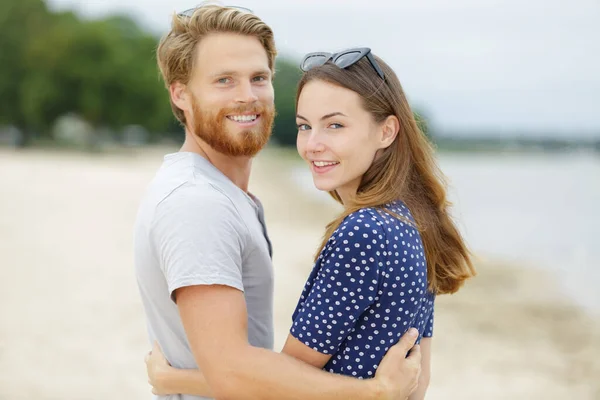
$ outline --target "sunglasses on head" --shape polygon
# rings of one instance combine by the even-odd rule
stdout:
[[[305,55],[300,65],[302,71],[306,72],[315,67],[321,66],[330,61],[332,62],[340,68],[345,69],[356,63],[363,58],[366,57],[381,79],[385,80],[384,74],[371,52],[371,48],[352,48],[335,53],[319,52],[309,53]]]
[[[210,6],[214,6],[216,5],[225,8],[233,9],[245,13],[254,14],[254,12],[250,9],[243,7],[227,5],[211,4],[205,4],[192,8],[188,9],[177,14],[178,16],[183,17],[192,17],[195,11],[204,7]]]

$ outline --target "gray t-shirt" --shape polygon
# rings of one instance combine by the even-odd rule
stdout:
[[[269,349],[273,348],[273,271],[271,259],[271,245],[265,227],[261,203],[243,191],[203,157],[197,154],[181,152],[165,156],[164,162],[148,189],[139,209],[134,232],[134,252],[136,276],[145,312],[150,343],[157,339],[170,364],[178,368],[197,368],[173,296],[175,290],[185,286],[218,284],[232,287],[244,292],[248,315],[248,340],[251,345]],[[200,397],[185,395],[176,395],[159,398],[192,400]]]

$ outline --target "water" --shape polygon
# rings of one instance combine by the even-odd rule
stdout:
[[[563,289],[578,303],[588,309],[600,312],[600,209],[600,156],[586,153],[571,154],[446,154],[439,156],[440,166],[448,178],[450,186],[449,195],[454,204],[453,213],[470,246],[475,252],[488,258],[549,269],[558,274]],[[300,167],[296,170],[295,178],[306,191],[326,201],[331,201],[329,197],[315,189],[308,168]]]

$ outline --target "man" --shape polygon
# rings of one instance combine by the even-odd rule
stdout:
[[[327,373],[286,355],[273,352],[273,280],[270,245],[260,202],[247,191],[252,159],[268,141],[274,116],[273,68],[276,52],[272,30],[252,13],[214,5],[206,5],[174,17],[172,29],[162,40],[158,49],[158,63],[169,92],[174,114],[185,127],[186,137],[180,152],[166,156],[140,207],[135,229],[135,260],[137,277],[146,315],[150,339],[157,340],[170,363],[177,368],[200,368],[215,397],[221,399],[405,399],[416,386],[420,368],[420,354],[418,345],[404,358],[416,340],[407,335],[387,353],[374,379],[360,380]],[[181,395],[170,398],[192,399],[197,397]]]

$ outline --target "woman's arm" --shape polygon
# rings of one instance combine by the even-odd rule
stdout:
[[[153,384],[153,393],[158,395],[177,394],[186,394],[207,397],[214,397],[214,396],[203,375],[198,369],[178,369],[171,367],[163,372],[159,378],[161,382],[158,386]]]
[[[332,356],[328,354],[324,354],[310,348],[290,334],[289,334],[285,344],[281,352],[291,356],[317,368],[322,369],[327,363]]]
[[[152,387],[152,393],[158,395],[181,394],[187,394],[208,397],[215,397],[199,369],[178,369],[171,366],[164,356],[158,344],[155,341],[152,351],[147,355],[145,360],[147,369],[148,381]]]
[[[418,383],[418,386],[415,392],[414,392],[409,396],[408,400],[421,400],[425,399],[425,395],[430,381],[431,371],[431,345],[432,337],[423,337],[420,342],[422,359],[421,360],[421,372]]]

